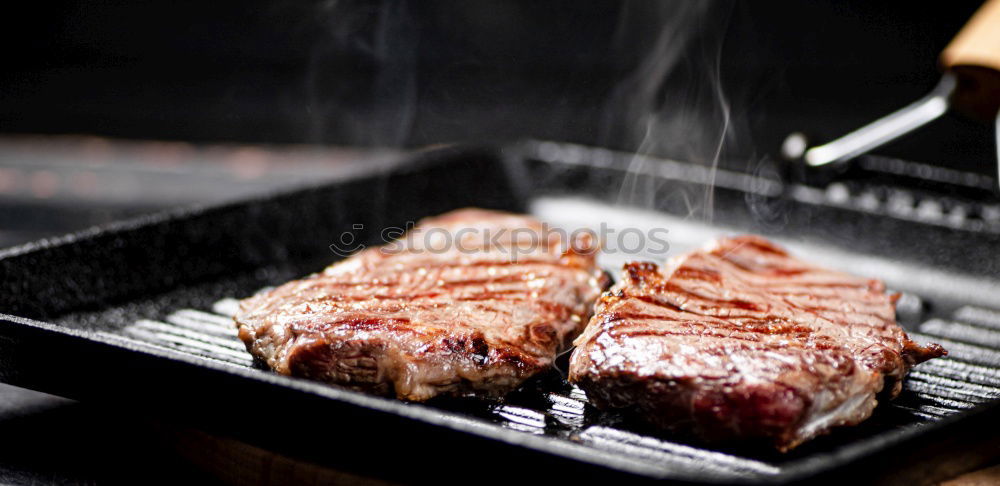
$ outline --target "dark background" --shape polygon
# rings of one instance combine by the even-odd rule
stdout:
[[[802,130],[818,140],[827,140],[916,99],[930,89],[938,78],[937,55],[979,5],[977,0],[945,2],[793,1],[644,2],[508,1],[456,2],[434,1],[281,1],[204,2],[200,1],[46,2],[6,9],[1,30],[5,64],[0,82],[0,131],[8,133],[81,133],[146,139],[407,146],[464,140],[497,141],[534,137],[649,151],[695,160],[710,158],[717,140],[725,139],[724,158],[746,162],[773,153],[789,131]],[[990,125],[951,116],[881,151],[915,160],[993,172],[995,156]],[[665,31],[679,51],[664,75],[645,76],[638,83],[663,86],[654,96],[645,96],[628,81],[656,51],[657,37]],[[635,110],[672,117],[653,144],[641,144],[645,127]],[[724,94],[730,117],[724,138],[718,93]]]

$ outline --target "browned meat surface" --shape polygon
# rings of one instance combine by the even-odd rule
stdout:
[[[240,336],[251,353],[279,373],[315,379],[359,390],[420,401],[439,395],[464,396],[468,395],[499,396],[513,389],[530,376],[550,367],[557,353],[577,335],[590,317],[594,301],[609,282],[595,264],[596,242],[585,235],[570,243],[557,235],[545,239],[541,224],[530,217],[468,208],[425,220],[406,237],[380,248],[369,248],[306,279],[290,282],[242,301],[236,320]]]
[[[708,440],[764,439],[785,451],[836,426],[854,425],[868,418],[877,404],[876,396],[893,399],[901,390],[901,381],[913,365],[946,353],[939,345],[923,347],[911,341],[895,321],[895,295],[887,295],[880,281],[852,276],[810,265],[788,255],[784,250],[759,237],[747,236],[717,240],[703,249],[671,260],[663,271],[651,263],[626,263],[623,279],[598,300],[594,316],[576,343],[570,366],[570,381],[577,383],[598,407],[633,407],[644,417],[660,427],[690,430]]]

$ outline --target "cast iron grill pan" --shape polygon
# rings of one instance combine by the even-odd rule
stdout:
[[[902,473],[895,462],[894,479],[934,480],[926,471],[958,471],[992,459],[993,439],[981,425],[995,418],[1000,382],[1000,310],[989,306],[989,298],[901,287],[900,321],[918,341],[943,343],[951,355],[916,367],[898,400],[880,406],[870,421],[816,440],[784,455],[759,447],[712,447],[693,438],[655,432],[626,413],[604,413],[588,405],[584,393],[565,382],[566,354],[557,361],[559,368],[532,380],[502,401],[437,400],[424,405],[403,403],[282,376],[258,368],[237,337],[231,319],[237,300],[269,286],[319,270],[336,259],[327,248],[343,231],[352,231],[362,242],[375,243],[382,228],[469,205],[519,211],[532,210],[552,221],[584,194],[592,204],[605,204],[608,219],[627,218],[641,210],[615,205],[625,175],[607,158],[626,155],[548,142],[530,143],[500,151],[456,147],[420,154],[390,170],[353,176],[332,184],[221,207],[169,214],[8,251],[0,261],[0,379],[15,384],[122,408],[122,413],[157,413],[305,459],[364,474],[403,480],[440,474],[449,479],[487,481],[528,474],[543,479],[619,477],[661,478],[689,482],[780,482],[886,473],[882,467],[899,457],[914,465]],[[808,199],[809,187],[765,189],[775,181],[725,172],[713,193],[715,227],[761,233],[796,241],[834,243],[905,270],[931,264],[956,277],[956,289],[987,277],[995,261],[970,262],[996,245],[997,231],[987,223],[965,227],[946,221],[923,221],[834,194]],[[644,176],[658,180],[663,193],[706,191],[700,171],[670,164]],[[747,212],[751,199],[781,208],[788,220],[780,226]],[[646,205],[669,222],[686,213],[665,198]],[[858,224],[880,224],[888,229],[849,233]],[[674,240],[680,250],[686,244],[683,226]],[[911,240],[918,235],[934,253]],[[956,456],[956,449],[980,452]]]

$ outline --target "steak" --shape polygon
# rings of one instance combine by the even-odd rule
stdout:
[[[904,376],[915,364],[946,354],[938,344],[923,347],[910,340],[895,321],[895,295],[887,295],[882,282],[819,268],[792,257],[783,249],[760,237],[743,236],[717,240],[702,249],[670,260],[664,270],[652,263],[626,263],[622,280],[598,300],[593,318],[579,338],[571,358],[569,380],[579,385],[598,408],[630,408],[650,422],[663,428],[690,431],[708,441],[765,440],[784,452],[837,426],[856,425],[870,416],[879,398],[893,398],[900,392]]]
[[[322,272],[261,293],[242,301],[235,319],[241,337],[251,354],[279,373],[318,380],[358,390],[420,402],[438,395],[496,397],[508,392],[533,375],[550,367],[556,355],[579,333],[591,315],[593,303],[610,281],[594,264],[599,245],[590,233],[571,239],[546,229],[540,222],[527,216],[476,209],[465,209],[425,220],[399,239],[381,247],[366,249]]]

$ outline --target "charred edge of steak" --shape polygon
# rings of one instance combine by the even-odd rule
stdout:
[[[422,383],[405,383],[407,367],[422,369],[417,374],[434,376],[437,363],[425,363],[406,355],[391,342],[384,339],[364,339],[329,341],[320,336],[312,336],[293,347],[287,356],[289,374],[325,382],[368,393],[417,401],[425,400],[433,396],[448,396],[461,397],[474,395],[485,398],[497,398],[513,390],[525,379],[545,369],[547,364],[510,347],[489,345],[480,335],[472,338],[444,336],[437,343],[437,347],[425,350],[429,354],[447,354],[452,366],[460,370],[459,374],[437,373],[438,379]],[[482,383],[487,376],[489,383]]]
[[[444,251],[428,251],[418,239],[402,239],[384,247],[367,249],[310,277],[288,283],[243,300],[234,319],[249,352],[276,372],[318,380],[362,391],[420,402],[439,395],[497,397],[510,391],[531,376],[550,367],[556,355],[580,332],[592,313],[592,303],[611,282],[595,264],[598,242],[589,233],[570,241],[525,239],[514,228],[541,229],[541,223],[527,216],[467,208],[424,220],[417,227],[442,229],[457,235],[457,230],[475,226],[496,237],[487,240],[463,239],[463,245]]]
[[[668,270],[663,274],[654,262],[630,262],[623,267],[624,280],[603,295],[595,305],[596,313],[582,335],[571,360],[569,380],[581,387],[598,408],[632,409],[656,427],[692,432],[710,442],[771,441],[782,452],[839,426],[854,425],[867,419],[877,404],[876,397],[893,398],[900,392],[905,375],[915,364],[944,355],[947,351],[937,345],[922,346],[909,339],[890,316],[896,299],[884,294],[884,284],[874,279],[861,279],[813,267],[790,258],[784,250],[757,236],[718,241],[701,251],[707,256],[690,264],[686,257],[673,260]],[[657,349],[622,346],[620,339],[661,339],[672,344],[683,341],[696,360],[731,360],[725,353],[709,352],[714,339],[729,338],[729,343],[748,339],[762,349],[761,353],[784,353],[790,367],[769,368],[766,375],[718,377],[718,369],[708,374],[717,378],[706,378],[694,370],[680,377],[671,371],[666,376],[645,368],[643,361],[671,358],[635,355],[636,349]],[[784,292],[799,285],[790,295],[802,295],[812,284],[826,291],[820,300],[830,305],[830,288],[851,288],[867,305],[881,305],[879,314],[858,314],[865,319],[851,323],[856,308],[834,306],[828,314],[821,308],[793,320],[773,314],[768,298],[794,310],[792,301],[783,301]],[[875,326],[865,332],[874,332],[876,346],[852,343],[852,334],[837,326]],[[778,282],[778,294],[758,289],[746,291],[760,278],[764,284]],[[652,316],[626,310],[643,308],[641,301],[658,309]],[[644,331],[647,321],[673,316]],[[694,308],[708,311],[703,315],[687,309],[693,298]],[[822,374],[815,374],[819,363],[827,363]],[[737,333],[741,336],[732,342],[727,333]],[[755,276],[744,281],[740,272]],[[844,321],[830,315],[842,312]],[[847,342],[838,342],[836,336],[844,336]],[[813,355],[821,361],[810,365]]]
[[[589,377],[579,378],[575,383],[586,392],[588,400],[601,410],[623,409],[661,430],[682,434],[690,434],[705,442],[715,444],[770,444],[783,453],[805,441],[788,424],[801,425],[813,403],[809,397],[792,388],[776,385],[751,387],[739,394],[727,393],[721,389],[707,390],[694,386],[690,382],[673,380],[650,379],[629,373],[595,380]]]

